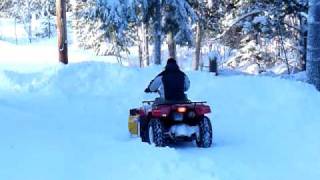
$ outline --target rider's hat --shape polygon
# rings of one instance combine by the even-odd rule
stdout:
[[[176,64],[177,63],[175,59],[173,57],[169,57],[167,61],[167,64],[174,63]]]

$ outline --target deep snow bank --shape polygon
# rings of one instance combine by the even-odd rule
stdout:
[[[304,83],[268,77],[242,76],[215,77],[207,73],[187,72],[191,80],[190,98],[194,100],[207,100],[214,110],[210,117],[214,126],[214,147],[209,149],[199,149],[187,143],[168,148],[155,148],[129,136],[127,130],[127,112],[130,107],[139,106],[142,99],[153,99],[156,95],[144,95],[143,90],[149,82],[162,68],[156,67],[143,69],[129,68],[103,63],[92,63],[86,62],[64,66],[55,66],[35,73],[19,73],[12,71],[0,71],[0,160],[0,179],[55,179],[179,179],[289,179],[317,179],[320,175],[320,142],[318,141],[320,124],[318,116],[320,103],[320,94],[312,87]]]

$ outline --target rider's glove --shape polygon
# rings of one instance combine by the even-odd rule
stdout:
[[[143,91],[146,93],[150,93],[152,91],[148,88],[150,87],[147,88]]]

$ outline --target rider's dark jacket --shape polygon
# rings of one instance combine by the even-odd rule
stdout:
[[[167,64],[164,71],[163,71],[154,78],[150,83],[148,87],[151,91],[155,91],[159,90],[160,92],[160,97],[164,98],[165,100],[174,101],[181,101],[186,99],[186,96],[184,92],[188,90],[190,86],[190,82],[188,77],[185,74],[185,73],[180,70],[175,60],[168,60]]]

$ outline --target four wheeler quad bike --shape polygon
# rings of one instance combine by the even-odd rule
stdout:
[[[210,120],[205,114],[212,112],[210,108],[205,102],[192,102],[170,103],[164,103],[155,105],[153,101],[143,101],[143,105],[141,108],[131,109],[128,124],[129,130],[132,135],[137,135],[142,138],[142,142],[147,142],[162,147],[166,146],[168,142],[187,141],[191,141],[195,140],[198,147],[209,148],[212,143],[212,128]]]

